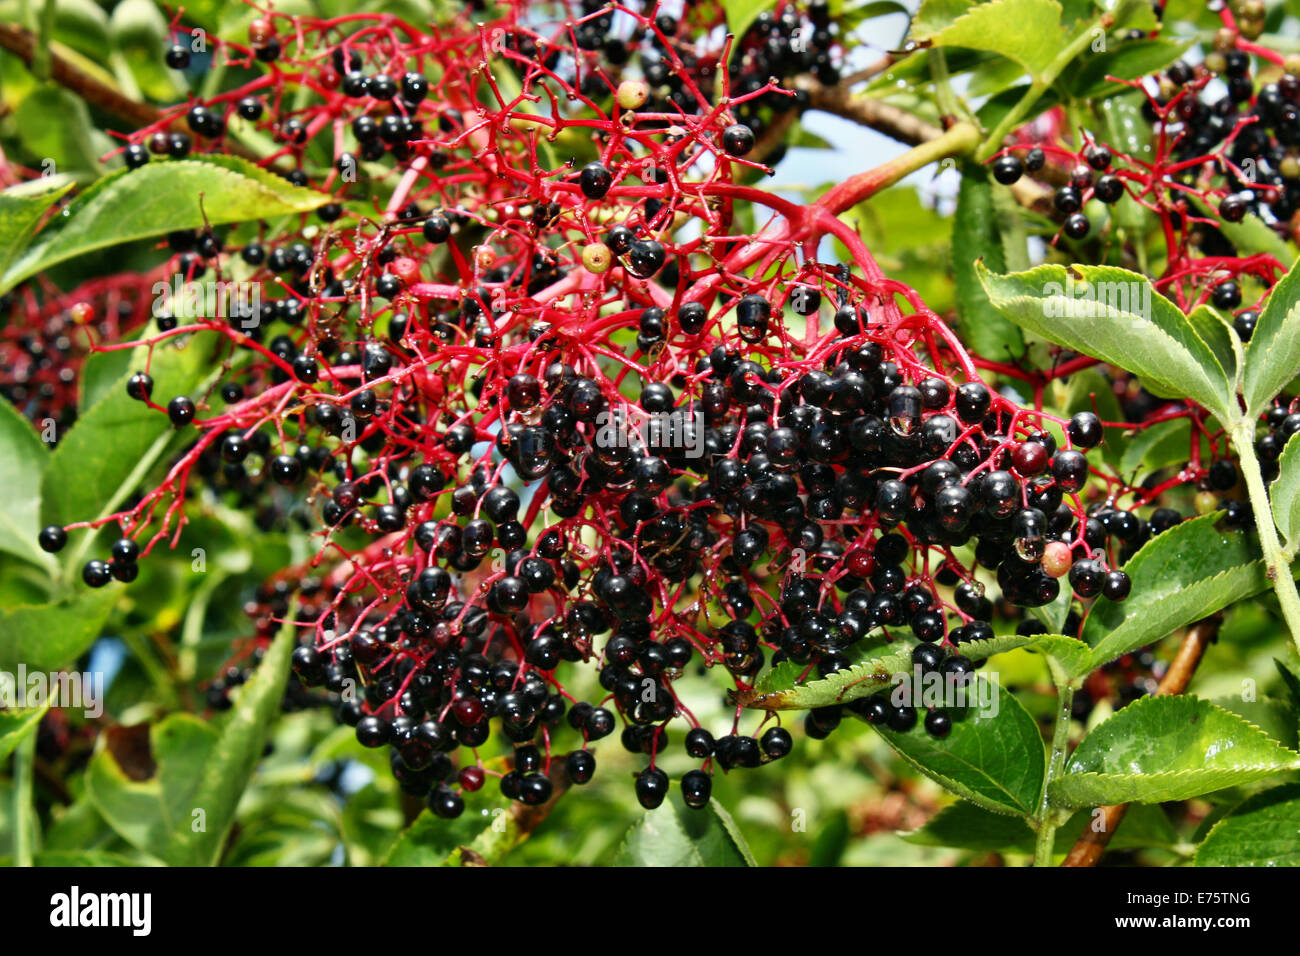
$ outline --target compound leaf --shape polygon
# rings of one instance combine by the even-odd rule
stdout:
[[[0,292],[57,263],[97,250],[178,230],[285,215],[308,212],[330,201],[330,196],[295,185],[240,158],[212,154],[200,160],[152,162],[136,170],[120,170],[103,177],[80,194],[39,231],[23,253],[10,263],[0,279]]]
[[[1122,603],[1099,597],[1087,618],[1081,638],[1093,647],[1092,665],[1096,668],[1123,654],[1159,640],[1175,630],[1266,589],[1268,584],[1258,546],[1245,532],[1221,531],[1215,525],[1222,515],[1212,514],[1190,519],[1152,538],[1123,566],[1133,582],[1130,596]]]
[[[1047,794],[1053,804],[1068,807],[1098,806],[1129,802],[1153,803],[1188,799],[1223,788],[1250,783],[1287,770],[1300,768],[1300,754],[1285,748],[1254,725],[1206,700],[1186,695],[1146,697],[1132,703],[1091,731],[1074,751],[1064,775],[1051,783]]]
[[[742,867],[756,865],[751,851],[729,813],[714,799],[707,806],[699,809],[688,808],[677,799],[671,799],[657,809],[647,811],[641,819],[630,828],[616,856],[615,865],[624,866],[676,867],[681,866]]]
[[[1298,259],[1290,270],[1272,289],[1245,350],[1243,393],[1250,418],[1257,417],[1300,371],[1300,272]]]
[[[1215,824],[1197,850],[1195,860],[1196,866],[1300,866],[1300,784],[1287,784],[1252,796]]]
[[[1173,303],[1156,292],[1147,277],[1115,267],[1043,265],[1028,271],[1004,276],[992,273],[980,262],[975,269],[993,306],[1022,328],[1057,344],[1139,374],[1149,390],[1164,397],[1188,397],[1226,421],[1234,420],[1235,391],[1216,353],[1202,337],[1194,323]]]

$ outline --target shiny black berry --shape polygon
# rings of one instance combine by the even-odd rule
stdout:
[[[175,427],[182,427],[192,422],[196,414],[196,408],[194,402],[186,396],[177,396],[169,401],[167,408],[169,419]]]
[[[42,550],[48,553],[58,553],[67,543],[67,533],[63,528],[57,525],[51,525],[43,528],[38,535],[38,544]]]
[[[995,180],[1004,185],[1012,185],[1020,179],[1024,171],[1024,164],[1018,157],[1009,154],[998,158],[993,164],[992,170]]]
[[[613,183],[612,172],[599,162],[592,162],[582,169],[579,176],[579,185],[582,192],[588,199],[597,200],[601,199],[607,194]]]
[[[725,130],[722,137],[722,144],[725,151],[732,156],[742,156],[751,151],[755,143],[755,138],[752,128],[743,124],[734,124]]]
[[[665,772],[657,768],[647,768],[638,775],[635,785],[635,790],[638,801],[646,809],[655,809],[662,804],[667,794],[669,786],[669,778]]]

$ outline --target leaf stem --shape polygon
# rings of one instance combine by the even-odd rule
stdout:
[[[1036,820],[1037,833],[1034,860],[1034,866],[1051,866],[1055,834],[1058,823],[1056,814],[1050,809],[1048,801],[1048,789],[1051,782],[1061,775],[1064,768],[1072,711],[1074,688],[1072,683],[1062,680],[1057,683],[1058,703],[1048,764]]]
[[[1237,449],[1239,460],[1245,480],[1266,565],[1266,573],[1277,595],[1282,612],[1293,640],[1300,650],[1300,596],[1277,533],[1271,507],[1254,447],[1254,421],[1243,418],[1232,427],[1232,440]]]
[[[993,156],[1001,147],[1004,140],[1019,125],[1032,106],[1050,85],[1035,79],[1015,105],[1003,118],[989,135],[983,145],[976,151],[975,158],[977,162],[983,163]]]
[[[942,47],[936,47],[931,50],[928,58],[938,106],[942,114],[953,119],[970,120],[970,114],[965,110],[952,89],[945,53]]]
[[[46,80],[50,78],[51,65],[51,45],[53,41],[53,24],[56,8],[55,0],[45,0],[40,13],[38,38],[30,65],[31,72],[40,80]]]
[[[1095,29],[1108,27],[1113,20],[1113,16],[1108,13],[1101,16],[1063,48],[1041,74],[1033,77],[1030,86],[1011,110],[1001,120],[975,154],[976,161],[984,163],[1001,148],[1003,141],[1021,122],[1032,106],[1052,85],[1055,80],[1078,55],[1093,42]]]
[[[33,867],[32,826],[32,810],[34,755],[37,734],[33,729],[15,749],[13,771],[14,775],[13,808],[14,836],[13,840],[15,865],[19,867]]]

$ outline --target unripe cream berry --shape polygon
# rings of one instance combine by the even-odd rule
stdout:
[[[1212,513],[1217,509],[1219,500],[1217,495],[1209,491],[1201,491],[1196,494],[1194,500],[1194,506],[1197,513],[1201,515]]]
[[[649,88],[644,80],[623,80],[616,90],[616,100],[621,109],[628,110],[639,109],[648,100]]]
[[[603,243],[592,243],[583,249],[582,258],[584,267],[593,274],[602,274],[610,268],[613,258],[612,253],[608,246]]]

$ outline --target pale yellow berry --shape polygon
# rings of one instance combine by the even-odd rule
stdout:
[[[642,80],[629,79],[621,82],[616,90],[616,100],[621,109],[628,110],[638,109],[645,104],[649,95],[649,88],[647,83]]]
[[[611,266],[613,259],[612,253],[608,246],[603,243],[593,243],[583,249],[582,258],[584,267],[593,274],[601,274],[607,271]]]
[[[1219,500],[1217,495],[1209,491],[1201,491],[1196,494],[1194,500],[1194,506],[1197,513],[1201,515],[1212,513],[1218,508]]]

